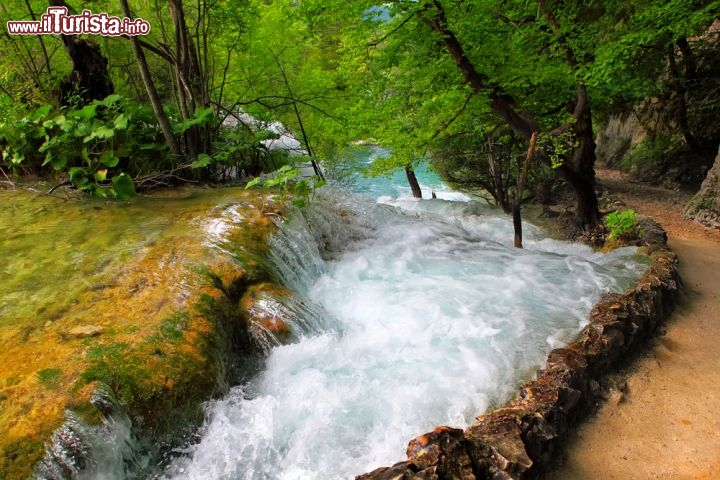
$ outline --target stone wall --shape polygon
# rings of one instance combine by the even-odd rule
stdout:
[[[537,372],[536,379],[528,381],[520,388],[519,395],[504,408],[479,416],[474,424],[464,430],[447,427],[439,427],[410,441],[407,450],[407,460],[358,476],[355,480],[437,480],[454,479],[471,480],[490,479],[495,480],[536,478],[551,468],[556,462],[568,432],[584,418],[601,395],[599,380],[621,357],[642,344],[671,311],[676,303],[680,281],[677,269],[677,256],[667,248],[665,231],[651,220],[643,220],[644,242],[652,261],[648,270],[638,281],[635,287],[624,294],[607,294],[591,310],[588,324],[573,344],[550,351],[545,368]]]

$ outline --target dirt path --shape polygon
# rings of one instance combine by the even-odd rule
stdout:
[[[632,367],[624,396],[608,401],[595,416],[589,419],[570,440],[567,450],[565,467],[549,477],[553,480],[630,480],[662,479],[685,480],[720,479],[720,351],[720,232],[710,230],[682,218],[681,213],[689,195],[656,187],[634,184],[618,172],[598,170],[598,181],[631,207],[657,220],[668,232],[670,246],[680,257],[680,273],[684,281],[685,291],[680,305],[667,323],[667,333],[655,340],[649,352]]]

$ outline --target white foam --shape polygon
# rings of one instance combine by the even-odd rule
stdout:
[[[483,204],[389,198],[377,206],[330,201],[341,213],[333,220],[330,206],[306,213],[317,220],[306,226],[299,215],[282,227],[292,229],[278,237],[287,239],[278,273],[327,314],[323,332],[305,331],[298,343],[271,349],[265,370],[254,381],[207,407],[208,417],[201,441],[168,471],[177,478],[290,479],[351,478],[355,475],[402,459],[407,441],[441,423],[463,428],[489,407],[500,405],[513,395],[517,385],[543,363],[549,350],[569,341],[583,326],[591,306],[604,290],[621,290],[644,268],[635,261],[631,249],[604,256],[582,246],[542,239],[540,230],[529,224],[526,250],[512,249],[512,225],[507,218]],[[310,244],[312,238],[323,238],[327,248],[336,252],[330,262],[323,262],[317,249],[297,247]],[[347,244],[345,252],[337,244]]]

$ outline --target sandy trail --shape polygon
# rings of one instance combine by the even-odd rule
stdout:
[[[720,232],[710,230],[681,217],[682,208],[689,199],[689,195],[656,187],[634,184],[617,172],[598,170],[598,180],[631,207],[657,220],[668,232],[670,246],[680,257],[680,272],[685,288],[680,305],[667,322],[667,333],[654,340],[648,352],[631,367],[627,381],[627,391],[619,401],[609,401],[573,435],[567,448],[565,466],[548,477],[554,480],[670,479],[677,480],[720,479],[720,471],[720,348]]]

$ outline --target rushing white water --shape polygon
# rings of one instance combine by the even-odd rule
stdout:
[[[270,349],[264,372],[248,384],[235,388],[222,400],[209,403],[200,441],[167,469],[168,478],[199,479],[344,479],[402,459],[408,440],[441,424],[463,427],[488,408],[502,404],[544,361],[549,350],[571,340],[583,325],[591,306],[603,291],[625,289],[644,267],[632,250],[620,250],[606,256],[584,246],[544,239],[538,228],[525,224],[525,250],[512,249],[512,222],[494,209],[480,203],[442,200],[461,197],[431,179],[439,199],[417,201],[395,193],[392,180],[379,189],[376,183],[368,193],[379,198],[378,204],[332,194],[285,223],[273,246],[278,277],[324,313],[325,318],[305,319],[299,342]]]

